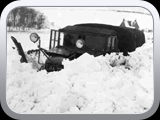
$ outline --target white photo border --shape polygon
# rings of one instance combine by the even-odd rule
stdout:
[[[160,87],[160,73],[159,75],[160,67],[160,63],[159,65],[160,57],[158,51],[160,51],[160,33],[159,35],[160,28],[160,24],[159,15],[155,7],[151,4],[145,1],[131,0],[100,0],[96,1],[90,0],[81,0],[77,1],[73,0],[46,0],[42,1],[36,0],[23,0],[21,1],[17,1],[9,3],[4,9],[1,14],[0,29],[1,40],[0,49],[1,60],[0,65],[0,91],[1,105],[5,113],[12,118],[19,119],[27,120],[30,119],[39,120],[43,119],[41,120],[47,119],[45,120],[54,119],[59,120],[63,119],[72,120],[78,119],[79,120],[84,119],[93,120],[112,119],[116,119],[121,120],[119,119],[126,120],[124,119],[134,120],[145,119],[153,115],[157,110],[159,106],[160,94],[159,95]],[[142,7],[148,10],[152,15],[154,23],[153,25],[154,37],[154,101],[153,105],[151,109],[145,113],[141,114],[101,114],[83,114],[73,114],[75,115],[69,114],[19,114],[15,113],[8,108],[6,101],[6,78],[7,52],[6,48],[7,50],[6,27],[6,20],[7,16],[11,10],[15,8],[20,6],[35,7],[58,7],[56,6],[62,7],[66,7],[64,6],[70,7],[74,7],[78,6],[83,7],[131,7]]]

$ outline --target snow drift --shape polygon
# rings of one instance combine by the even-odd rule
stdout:
[[[7,73],[6,98],[9,108],[13,111],[17,113],[28,113],[26,114],[35,113],[54,113],[79,113],[83,114],[94,113],[106,114],[115,113],[124,113],[122,114],[131,113],[139,113],[137,114],[143,113],[149,110],[153,103],[153,60],[153,43],[145,43],[141,48],[137,48],[135,52],[130,53],[130,56],[124,57],[121,53],[118,55],[114,53],[110,54],[110,55],[94,57],[86,53],[79,57],[79,58],[72,61],[66,60],[63,61],[64,69],[58,72],[46,73],[46,71],[42,71],[38,72],[33,68],[31,63],[20,63],[19,61],[20,57],[15,49],[8,49],[7,58]]]

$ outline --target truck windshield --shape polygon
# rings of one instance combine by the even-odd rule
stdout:
[[[49,49],[51,49],[58,46],[62,46],[63,45],[63,41],[64,35],[63,33],[58,31],[59,30],[51,30],[50,34],[50,38]]]

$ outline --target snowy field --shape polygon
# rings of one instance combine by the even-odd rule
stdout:
[[[146,35],[146,42],[141,48],[137,48],[135,52],[130,53],[130,56],[125,57],[120,53],[118,56],[114,53],[110,54],[110,55],[94,57],[86,53],[79,57],[79,58],[72,61],[65,60],[63,61],[64,69],[58,72],[54,72],[47,74],[46,71],[42,71],[38,72],[33,68],[33,64],[29,63],[28,64],[19,62],[20,57],[15,49],[11,49],[14,45],[11,40],[10,36],[14,36],[19,41],[20,41],[25,51],[32,49],[37,49],[36,44],[33,44],[29,39],[30,33],[22,33],[7,33],[7,83],[6,87],[7,91],[6,99],[8,105],[11,110],[17,113],[27,113],[25,114],[36,113],[44,114],[48,113],[55,114],[53,113],[82,114],[86,114],[90,113],[95,114],[111,114],[109,113],[118,114],[136,114],[140,114],[145,112],[149,110],[153,103],[154,99],[153,92],[154,94],[153,79],[153,45],[152,40],[153,32],[150,36],[147,32]],[[42,47],[48,47],[49,43],[49,33],[48,31],[45,33],[38,33],[41,37],[42,43]],[[123,13],[114,13],[118,15]]]

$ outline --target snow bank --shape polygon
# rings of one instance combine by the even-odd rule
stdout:
[[[149,43],[145,43],[141,48],[137,48],[135,52],[131,53],[129,57],[125,57],[121,54],[117,55],[113,53],[109,55],[104,56],[94,57],[86,53],[79,57],[79,58],[72,61],[66,60],[63,61],[64,69],[59,72],[46,73],[46,71],[37,72],[33,69],[31,64],[21,63],[19,61],[20,57],[15,49],[8,49],[7,58],[7,93],[6,97],[9,108],[13,111],[17,113],[28,113],[26,114],[35,113],[78,113],[82,114],[93,113],[107,113],[105,114],[114,113],[139,113],[143,113],[147,111],[151,108],[153,101],[153,44]]]

